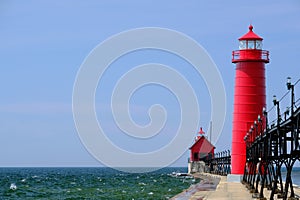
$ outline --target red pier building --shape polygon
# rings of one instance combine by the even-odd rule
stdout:
[[[215,147],[210,143],[204,135],[205,133],[202,129],[201,127],[199,132],[197,136],[196,136],[194,144],[189,148],[190,150],[190,161],[192,162],[201,161],[205,161],[208,157],[212,157],[214,155],[214,151]]]

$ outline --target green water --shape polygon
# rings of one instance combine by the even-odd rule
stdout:
[[[185,172],[187,168],[166,168],[150,173],[127,173],[114,170],[107,168],[0,168],[0,199],[63,199],[67,200],[76,199],[136,199],[168,199],[187,188],[192,184],[195,184],[198,180],[183,178],[176,178],[169,175],[173,172]]]

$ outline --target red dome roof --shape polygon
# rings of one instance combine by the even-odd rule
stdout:
[[[249,27],[249,32],[244,35],[238,39],[241,40],[263,40],[263,38],[262,38],[256,34],[252,31],[253,27],[251,24]]]

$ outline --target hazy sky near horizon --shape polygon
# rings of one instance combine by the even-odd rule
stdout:
[[[250,22],[254,27],[254,32],[263,37],[263,49],[270,50],[270,63],[266,65],[267,106],[271,107],[273,93],[280,97],[287,91],[285,85],[286,77],[291,76],[294,82],[300,78],[299,67],[300,47],[300,2],[295,0],[285,1],[195,1],[140,1],[136,0],[122,1],[113,0],[89,1],[28,1],[2,0],[0,4],[0,71],[0,166],[102,166],[99,162],[90,155],[82,144],[76,131],[72,113],[72,99],[73,85],[78,71],[82,63],[91,50],[111,36],[130,29],[146,27],[160,27],[178,31],[192,38],[204,47],[215,63],[222,77],[226,93],[226,119],[223,130],[216,144],[217,152],[231,148],[231,138],[235,66],[231,62],[231,51],[238,49],[238,38],[247,32]],[[96,107],[98,119],[104,121],[104,128],[109,133],[108,137],[117,145],[130,151],[151,151],[164,146],[167,141],[172,139],[180,121],[177,101],[169,91],[161,87],[147,86],[137,91],[130,102],[131,115],[138,125],[146,125],[149,121],[147,112],[150,106],[158,103],[164,105],[168,113],[168,119],[160,142],[146,143],[133,142],[123,137],[110,116],[109,98],[115,82],[127,70],[140,64],[152,62],[167,64],[174,67],[190,81],[198,97],[201,116],[199,125],[206,131],[209,127],[210,111],[210,96],[204,81],[189,65],[175,56],[164,52],[146,50],[126,55],[116,62],[105,75],[102,85],[98,86],[96,97]],[[173,165],[178,166],[186,166],[188,151]]]

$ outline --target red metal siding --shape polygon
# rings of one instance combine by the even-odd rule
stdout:
[[[244,170],[244,165],[246,162],[246,148],[244,140],[244,136],[250,128],[250,127],[257,118],[259,114],[261,114],[263,107],[266,107],[265,82],[265,62],[253,62],[251,56],[246,63],[246,61],[236,63],[236,72],[234,102],[233,124],[232,137],[232,174],[243,174]]]
[[[213,155],[214,153],[214,147],[206,138],[202,136],[201,138],[197,140],[193,146],[191,148],[190,160],[193,161],[198,161],[202,158],[198,157],[198,159],[195,159],[194,156],[195,153],[202,154],[206,154],[206,155],[210,153]]]

